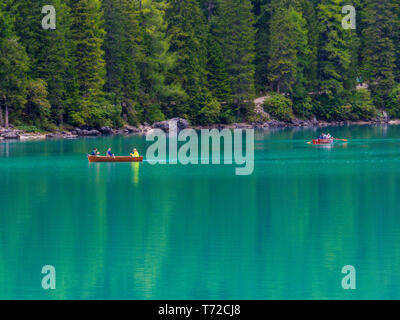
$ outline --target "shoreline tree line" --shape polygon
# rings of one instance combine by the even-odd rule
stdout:
[[[181,117],[200,125],[241,121],[253,122],[266,121],[265,116],[255,112],[254,97],[268,96],[262,108],[273,118],[289,122],[292,118],[334,120],[369,120],[378,117],[384,109],[391,118],[400,118],[400,6],[397,0],[353,0],[352,5],[356,8],[357,28],[345,30],[342,26],[342,7],[350,3],[342,0],[52,0],[0,0],[0,125],[30,126],[41,130],[54,130],[60,127],[118,127],[128,124],[152,123],[174,117]],[[43,16],[41,9],[46,5],[54,5],[57,14],[55,30],[43,30],[41,23]]]

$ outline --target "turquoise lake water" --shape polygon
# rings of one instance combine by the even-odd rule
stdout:
[[[400,298],[400,126],[356,126],[324,129],[299,129],[255,132],[255,172],[248,176],[235,176],[236,165],[151,165],[147,162],[131,164],[89,164],[84,155],[96,146],[103,152],[110,146],[116,154],[126,154],[135,146],[142,154],[149,143],[142,137],[115,137],[90,139],[0,143],[0,299],[385,299]],[[322,132],[330,131],[334,136],[350,139],[348,143],[336,143],[330,148],[309,146],[305,143]],[[53,265],[56,269],[56,290],[43,291],[41,270],[44,265]],[[356,270],[356,290],[343,290],[341,268],[352,264]]]

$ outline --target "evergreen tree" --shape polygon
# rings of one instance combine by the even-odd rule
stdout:
[[[70,58],[71,50],[69,35],[71,17],[68,6],[60,0],[54,0],[52,3],[56,11],[56,30],[49,29],[45,30],[42,26],[42,7],[49,3],[48,1],[42,0],[35,1],[33,5],[31,1],[21,0],[15,0],[15,11],[17,28],[16,29],[17,34],[26,49],[31,61],[31,71],[29,76],[34,79],[40,79],[44,80],[49,93],[48,98],[52,106],[52,117],[58,125],[62,123],[67,106],[71,101],[71,95],[74,80],[68,71],[72,62]]]
[[[0,47],[2,47],[6,45],[2,42],[4,42],[11,38],[13,35],[12,31],[13,29],[13,21],[12,16],[9,12],[10,8],[10,1],[5,1],[0,3]],[[4,103],[4,97],[0,96],[0,126],[4,125],[3,111],[3,107],[2,102]],[[2,85],[0,81],[0,89]]]
[[[362,34],[364,39],[362,52],[363,60],[364,80],[368,83],[372,92],[374,100],[377,106],[381,108],[385,106],[385,101],[393,87],[395,82],[396,58],[396,49],[392,38],[394,34],[394,27],[398,22],[393,12],[398,11],[398,6],[395,2],[388,0],[366,0],[365,7],[362,14],[363,20],[365,27]]]
[[[140,34],[140,55],[138,61],[138,67],[140,75],[139,100],[140,104],[136,109],[136,114],[139,114],[140,120],[152,122],[164,120],[164,115],[161,109],[168,109],[167,107],[171,102],[180,100],[186,96],[179,83],[172,84],[168,84],[166,77],[174,66],[176,62],[176,58],[174,53],[169,52],[170,44],[170,39],[166,35],[167,26],[165,14],[167,5],[165,1],[141,0],[139,4]]]
[[[304,67],[304,85],[306,86],[307,92],[313,92],[317,91],[318,83],[317,75],[318,71],[318,63],[317,59],[318,51],[318,46],[319,34],[315,31],[318,30],[318,21],[314,4],[312,0],[301,0],[299,4],[300,11],[303,17],[306,21],[306,26],[308,38],[307,41],[307,56],[301,56],[305,60]]]
[[[251,1],[253,8],[253,12],[256,18],[263,14],[264,8],[267,3],[269,4],[270,2],[270,0],[251,0]]]
[[[343,17],[341,13],[342,8],[346,2],[342,0],[322,0],[317,8],[317,14],[319,22],[319,36],[318,64],[319,92],[331,96],[342,96],[345,94],[346,84],[349,80],[349,75],[352,58],[351,53],[352,38],[356,34],[351,30],[344,30],[341,22]]]
[[[79,100],[75,106],[70,112],[70,119],[74,125],[83,125],[89,123],[91,119],[105,116],[106,112],[105,108],[99,108],[105,102],[100,99],[104,97],[103,87],[105,83],[105,75],[106,75],[103,46],[105,34],[103,27],[103,15],[100,0],[77,0],[71,2],[71,12],[73,20],[71,27],[71,36],[74,44],[73,53],[73,61],[79,95]]]
[[[214,16],[215,16],[218,9],[219,1],[220,0],[198,0],[202,9],[208,20],[209,21],[211,21]]]
[[[258,1],[254,1],[259,8],[259,13],[257,16],[257,20],[255,25],[256,29],[255,41],[255,52],[256,52],[254,64],[255,64],[255,84],[257,89],[261,94],[267,91],[269,82],[268,79],[268,72],[269,54],[270,32],[269,25],[270,27],[271,11],[270,0],[264,0],[264,2]]]
[[[231,101],[231,91],[230,84],[221,48],[212,35],[209,35],[207,45],[207,58],[208,56],[207,64],[208,86],[210,90],[214,97],[218,99],[221,103],[225,103]]]
[[[393,12],[393,13],[395,17],[394,21],[393,30],[394,31],[392,40],[395,46],[396,57],[396,61],[395,78],[397,83],[400,83],[400,5],[394,5]]]
[[[29,68],[29,59],[24,48],[19,42],[15,34],[13,26],[14,20],[12,6],[13,4],[11,0],[4,0],[0,5],[0,126],[8,127],[9,123],[9,114],[11,109],[13,118],[22,118],[22,109],[26,99],[27,75]],[[3,118],[3,106],[5,114]]]
[[[139,40],[139,14],[134,2],[130,0],[102,0],[104,15],[106,36],[104,44],[105,57],[107,69],[106,91],[114,95],[112,98],[115,103],[121,103],[125,105],[137,100],[139,83],[139,74],[137,70],[136,61],[138,60],[139,50],[138,42]]]
[[[395,76],[395,80],[398,84],[400,81],[400,2],[399,4],[395,4],[393,9],[393,13],[395,17],[393,23],[394,21],[393,28],[393,33],[392,40],[395,47],[396,57],[396,67],[394,71]]]
[[[27,78],[27,74],[29,70],[29,59],[24,48],[15,37],[12,38],[0,40],[0,103],[5,109],[5,117],[4,124],[7,129],[9,122],[9,114],[10,110],[14,113],[13,116],[14,119],[18,118],[23,119],[22,109],[26,101]],[[2,108],[0,111],[2,114]]]
[[[177,102],[173,110],[172,115],[180,115],[189,119],[195,121],[198,114],[202,106],[190,103],[194,100],[201,101],[197,96],[207,94],[206,83],[206,72],[207,54],[206,50],[207,30],[204,17],[196,0],[170,0],[166,15],[168,23],[167,35],[170,37],[170,52],[174,53],[177,59],[176,64],[169,74],[168,79],[171,84],[180,85],[187,95],[186,99]]]
[[[255,69],[253,64],[255,56],[255,32],[254,23],[255,21],[250,0],[221,0],[215,27],[213,31],[217,40],[220,45],[224,55],[224,59],[229,78],[234,106],[235,112],[237,116],[244,114],[250,114],[252,110],[252,100],[254,96],[254,79]]]
[[[0,4],[0,40],[9,39],[12,37],[13,33],[13,27],[14,21],[13,16],[10,11],[11,11],[12,0],[3,0]]]
[[[292,94],[294,85],[297,81],[299,85],[303,85],[304,80],[303,75],[305,62],[305,58],[308,54],[306,22],[300,13],[295,10],[292,6],[287,7],[286,3],[279,0],[279,3],[274,2],[274,8],[272,12],[272,17],[270,21],[270,42],[268,71],[268,77],[272,88],[276,90],[278,93],[282,92]]]

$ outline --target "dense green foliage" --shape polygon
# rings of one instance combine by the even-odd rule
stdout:
[[[139,37],[139,13],[131,1],[127,0],[102,0],[104,15],[104,23],[106,34],[103,46],[105,53],[107,73],[105,89],[115,103],[127,104],[131,101],[136,101],[138,97],[139,83],[139,74],[136,62],[140,54]]]
[[[397,23],[398,28],[398,16],[393,14],[399,5],[397,1],[383,0],[376,1],[370,0],[365,0],[365,8],[363,12],[363,17],[365,28],[363,31],[364,39],[364,46],[363,54],[365,79],[369,79],[371,90],[374,96],[377,106],[384,107],[386,98],[394,86],[396,70],[396,50],[393,37]]]
[[[228,101],[239,118],[242,114],[247,115],[251,113],[252,104],[251,101],[254,96],[254,84],[255,68],[254,64],[255,52],[255,30],[254,25],[255,21],[250,0],[219,0],[218,14],[214,18],[212,31],[216,40],[221,47],[231,89],[231,101]]]
[[[291,121],[294,117],[292,107],[292,101],[288,98],[280,94],[276,93],[271,93],[265,101],[263,105],[264,111],[268,112],[272,117],[278,120],[283,121]]]
[[[387,106],[387,109],[390,117],[400,118],[400,84],[397,84],[393,89],[389,95]]]
[[[385,110],[390,117],[400,117],[400,6],[397,0],[355,0],[352,4],[357,10],[356,30],[342,27],[344,0],[67,0],[53,0],[51,4],[56,8],[56,29],[43,29],[42,20],[48,13],[41,11],[48,1],[0,0],[0,127],[10,122],[17,126],[51,130],[59,126],[103,127],[159,121],[176,116],[185,118],[194,124],[225,123],[236,121],[253,121],[256,117],[253,100],[257,96],[268,96],[263,108],[272,118],[289,121],[296,117],[303,119],[315,118],[329,120],[368,120],[376,118]]]

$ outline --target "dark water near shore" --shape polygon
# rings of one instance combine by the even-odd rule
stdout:
[[[351,139],[347,144],[337,143],[331,148],[313,147],[305,143],[322,132],[315,129],[297,129],[256,132],[254,173],[249,176],[235,176],[235,165],[151,165],[147,162],[132,164],[88,164],[84,154],[96,146],[103,152],[110,145],[117,154],[127,153],[134,145],[143,153],[147,144],[143,137],[122,137],[34,142],[0,142],[0,299],[311,299],[400,298],[400,126],[355,126],[328,129],[334,136]],[[44,291],[41,286],[43,265],[54,265],[57,272],[57,290]],[[343,291],[341,267],[352,264],[357,270],[357,290]]]

